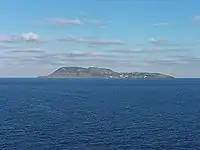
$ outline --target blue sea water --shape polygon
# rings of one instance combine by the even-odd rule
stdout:
[[[200,149],[200,79],[144,80],[86,79],[0,79],[0,149],[3,150],[90,150],[193,150]]]

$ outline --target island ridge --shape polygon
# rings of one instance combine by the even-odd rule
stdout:
[[[124,79],[125,78],[175,78],[169,75],[157,73],[139,72],[121,72],[123,73],[113,71],[113,70],[105,68],[91,67],[86,68],[80,67],[61,67],[52,73],[46,76],[43,76],[43,78],[120,78]]]

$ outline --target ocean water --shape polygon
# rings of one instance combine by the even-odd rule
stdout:
[[[96,150],[195,150],[200,149],[200,79],[144,80],[117,80],[113,79],[109,80],[103,79],[0,79],[0,149],[3,150]]]

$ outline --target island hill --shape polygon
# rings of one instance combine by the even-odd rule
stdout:
[[[43,76],[43,78],[122,78],[120,79],[129,78],[173,78],[172,76],[158,73],[154,73],[138,72],[122,73],[116,72],[110,69],[94,67],[85,68],[81,67],[63,67],[58,69],[52,73],[46,76]]]

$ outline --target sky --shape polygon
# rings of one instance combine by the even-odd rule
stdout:
[[[61,67],[68,66],[90,67],[90,66],[110,68],[115,71],[124,72],[157,72],[172,75],[176,77],[187,77],[192,78],[200,77],[200,8],[200,0],[170,0],[166,1],[158,0],[73,0],[18,0],[14,2],[13,0],[0,0],[0,77],[30,77],[46,75]]]

